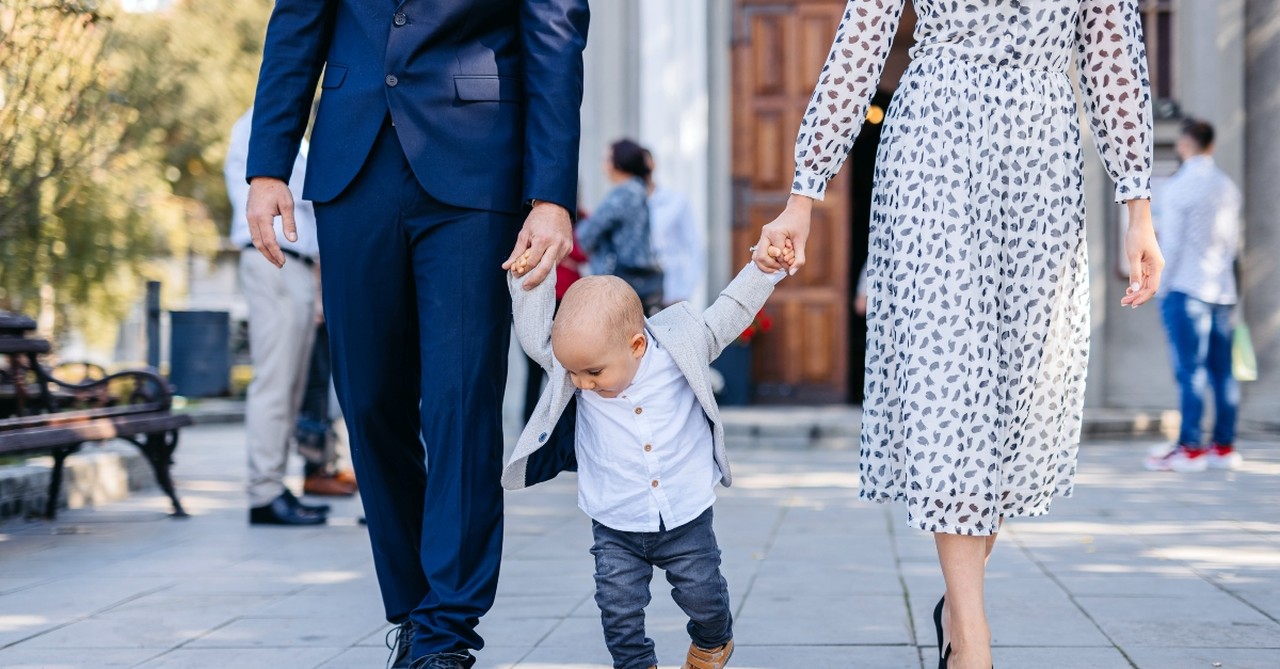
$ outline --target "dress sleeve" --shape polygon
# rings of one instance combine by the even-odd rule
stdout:
[[[1078,69],[1088,117],[1097,147],[1106,168],[1116,185],[1116,202],[1151,198],[1153,123],[1152,103],[1143,33],[1136,0],[1083,0],[1076,29],[1079,57]]]
[[[902,13],[905,0],[849,0],[829,54],[800,126],[795,148],[796,170],[792,193],[823,200],[828,181],[838,172],[857,136],[885,65]]]

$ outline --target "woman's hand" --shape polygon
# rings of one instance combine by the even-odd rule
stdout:
[[[1129,222],[1125,240],[1125,250],[1130,270],[1130,284],[1121,302],[1124,306],[1137,307],[1151,299],[1155,294],[1159,286],[1164,265],[1164,260],[1159,248],[1152,225],[1149,200],[1129,200],[1128,204]]]
[[[763,227],[760,240],[753,248],[752,259],[762,271],[773,272],[785,269],[791,274],[795,274],[805,263],[805,246],[810,230],[813,199],[804,196],[792,195],[784,211],[774,220]]]

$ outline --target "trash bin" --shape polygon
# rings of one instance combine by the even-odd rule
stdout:
[[[176,394],[188,397],[217,397],[229,395],[231,363],[230,348],[230,317],[227,311],[171,311],[170,316],[170,383],[174,386]]]

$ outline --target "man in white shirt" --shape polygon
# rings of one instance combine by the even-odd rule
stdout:
[[[651,171],[648,180],[650,222],[652,241],[664,273],[663,282],[663,302],[665,307],[683,301],[693,301],[706,277],[706,245],[704,231],[695,216],[688,198],[682,193],[657,184],[653,176],[655,165],[652,153],[646,149],[645,154]]]
[[[316,330],[318,296],[316,267],[318,260],[314,214],[311,202],[298,199],[303,187],[307,146],[304,139],[288,186],[295,196],[294,218],[298,229],[297,241],[291,242],[282,233],[280,216],[275,221],[280,247],[290,260],[279,270],[254,248],[245,213],[249,188],[245,178],[252,114],[252,107],[233,126],[224,171],[228,193],[233,211],[230,239],[242,252],[238,271],[249,310],[249,338],[255,373],[248,389],[245,421],[249,468],[250,524],[313,525],[326,523],[327,505],[304,505],[288,490],[283,480]]]
[[[1177,442],[1149,455],[1145,464],[1149,469],[1168,471],[1202,471],[1209,467],[1231,469],[1239,466],[1242,458],[1233,447],[1240,390],[1232,374],[1232,311],[1238,297],[1234,268],[1240,241],[1241,194],[1230,178],[1213,161],[1214,127],[1203,121],[1188,118],[1175,145],[1183,164],[1162,190],[1154,217],[1159,243],[1166,261],[1160,292],[1162,314],[1173,355],[1173,366],[1180,390],[1181,426]],[[1211,444],[1203,445],[1201,425],[1205,392],[1211,385],[1215,400],[1215,416]]]
[[[720,555],[712,525],[715,485],[732,483],[721,423],[708,376],[708,364],[749,325],[785,272],[767,275],[753,264],[747,266],[703,314],[683,302],[646,319],[640,298],[628,284],[615,276],[581,278],[568,289],[556,313],[553,286],[543,285],[526,292],[519,277],[525,269],[518,263],[510,281],[517,336],[528,354],[548,370],[550,381],[504,472],[503,485],[510,489],[522,488],[576,467],[578,473],[579,507],[593,519],[596,599],[615,668],[644,669],[657,666],[653,642],[645,636],[644,615],[653,567],[666,569],[674,600],[689,617],[690,646],[685,666],[697,669],[723,669],[734,649],[727,584],[720,572]]]

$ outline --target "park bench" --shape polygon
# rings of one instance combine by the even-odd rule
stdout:
[[[177,445],[179,429],[192,423],[191,417],[172,413],[172,393],[164,378],[149,370],[133,370],[110,374],[92,365],[80,365],[82,379],[75,382],[59,378],[55,372],[41,365],[38,356],[50,352],[49,342],[27,335],[36,325],[27,317],[0,311],[0,456],[48,454],[54,458],[44,516],[55,518],[65,459],[87,442],[123,439],[140,448],[155,474],[156,480],[172,502],[173,517],[187,516],[177,496],[170,473],[171,457]]]

